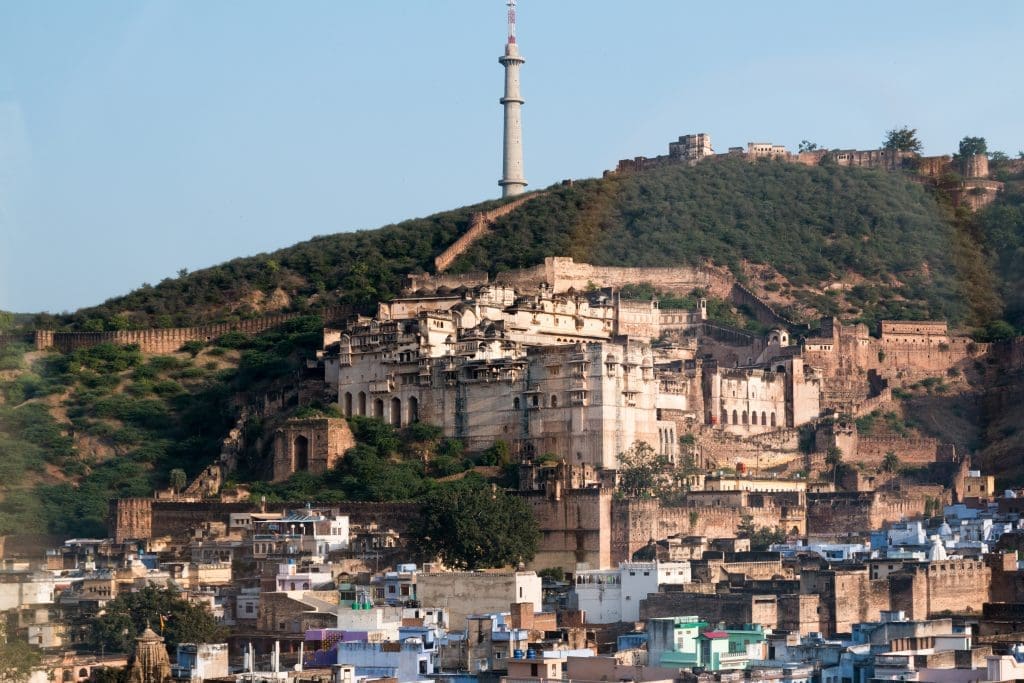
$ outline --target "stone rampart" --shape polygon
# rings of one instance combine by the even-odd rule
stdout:
[[[499,273],[495,281],[527,289],[546,283],[558,294],[571,289],[582,291],[596,287],[620,287],[627,284],[649,283],[657,290],[678,294],[689,294],[694,288],[702,288],[712,295],[722,298],[727,297],[733,282],[732,277],[711,267],[691,267],[687,266],[646,268],[642,267],[599,266],[583,263],[577,263],[570,257],[547,257],[543,264],[531,268]]]
[[[738,306],[746,306],[761,323],[769,326],[789,329],[808,328],[808,325],[795,323],[777,312],[768,304],[747,288],[736,281],[732,286],[729,299]]]
[[[29,332],[31,333],[0,334],[0,349],[14,344],[19,344],[36,345],[36,334]]]
[[[917,466],[930,464],[937,460],[940,445],[938,441],[929,437],[921,437],[915,438],[896,435],[865,436],[860,435],[857,440],[856,452],[849,454],[848,461],[856,463],[862,463],[871,467],[879,467],[884,459],[886,454],[891,451],[896,454],[901,465]]]
[[[924,511],[925,500],[928,496],[924,491],[916,489],[894,492],[855,492],[811,493],[807,494],[807,536],[818,538],[835,538],[869,529],[877,529],[888,523],[921,516]]]
[[[980,560],[957,559],[918,565],[890,576],[890,596],[891,608],[905,611],[908,618],[917,620],[930,618],[941,612],[981,612],[982,605],[991,600],[990,589],[992,578],[992,569]]]
[[[570,570],[578,563],[586,564],[593,568],[603,568],[612,566],[611,549],[611,507],[612,491],[608,489],[590,488],[559,491],[558,495],[548,495],[541,490],[517,493],[530,507],[541,531],[542,536],[538,552],[528,568],[536,570],[557,567]]]
[[[140,330],[123,330],[100,332],[56,332],[48,330],[39,330],[31,333],[32,342],[37,350],[55,349],[64,353],[69,353],[82,348],[89,348],[105,343],[124,345],[137,344],[143,353],[164,354],[173,353],[180,350],[183,344],[190,341],[212,341],[230,332],[242,332],[248,334],[256,334],[278,326],[303,315],[299,313],[281,313],[243,320],[184,328],[155,328]],[[353,311],[349,306],[325,308],[321,313],[325,320],[343,317]]]
[[[491,224],[499,218],[510,213],[526,202],[545,193],[534,193],[515,200],[489,211],[474,213],[471,218],[469,228],[453,243],[434,259],[435,269],[438,273],[442,273],[477,240],[488,232]]]
[[[439,273],[435,274],[420,273],[407,275],[403,294],[410,295],[420,290],[433,291],[441,287],[452,289],[464,286],[473,287],[489,284],[490,280],[488,273],[484,271],[473,271],[468,273],[456,274]]]

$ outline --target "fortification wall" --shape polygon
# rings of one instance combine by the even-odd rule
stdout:
[[[411,274],[406,275],[406,283],[403,293],[411,294],[421,289],[432,291],[442,287],[453,289],[463,286],[472,287],[489,284],[490,280],[489,275],[483,271],[473,271],[468,273],[456,274],[448,274],[444,273],[432,274],[425,273]]]
[[[712,295],[724,298],[728,296],[733,280],[730,276],[710,267],[690,267],[686,266],[654,268],[599,266],[576,262],[570,257],[547,257],[543,264],[531,268],[500,273],[495,281],[525,289],[533,288],[544,282],[550,285],[556,293],[566,292],[571,288],[580,292],[594,287],[617,287],[627,284],[650,283],[655,289],[678,294],[687,294],[695,288],[702,288]]]
[[[975,342],[967,337],[954,336],[940,341],[903,339],[895,340],[872,340],[870,351],[865,355],[867,362],[867,369],[874,369],[886,377],[898,377],[906,381],[913,381],[928,376],[940,375],[950,368],[960,366],[986,353],[989,345]]]
[[[164,354],[173,353],[180,350],[183,344],[190,341],[212,341],[230,332],[242,332],[248,334],[257,334],[304,315],[300,313],[281,313],[232,322],[182,328],[156,328],[140,330],[124,330],[100,332],[56,332],[48,330],[39,330],[31,333],[32,342],[37,350],[55,349],[64,353],[69,353],[82,348],[89,348],[105,343],[124,345],[137,344],[143,353]],[[321,314],[325,320],[336,319],[351,314],[353,310],[348,305],[324,308]]]
[[[735,281],[732,286],[729,297],[731,301],[738,306],[746,306],[762,324],[775,327],[790,328],[805,328],[809,326],[796,323],[776,312],[772,307],[743,285]]]
[[[445,270],[477,240],[488,232],[490,225],[497,219],[510,213],[526,202],[545,193],[533,193],[488,211],[475,213],[471,217],[469,228],[438,256],[434,259],[435,269],[439,274]]]
[[[856,449],[855,453],[851,453],[848,460],[855,463],[862,463],[871,467],[879,467],[887,453],[891,451],[895,453],[899,459],[901,465],[919,466],[929,464],[938,460],[939,442],[931,437],[912,438],[895,435],[884,436],[858,436]]]
[[[611,489],[594,489],[563,490],[559,495],[550,496],[540,491],[522,492],[518,494],[531,508],[542,534],[538,553],[528,567],[535,570],[558,567],[571,571],[579,562],[594,568],[614,567],[611,556]]]
[[[927,563],[889,576],[890,601],[893,609],[904,610],[910,619],[926,619],[943,612],[980,612],[983,604],[991,600],[990,588],[992,579],[991,568],[982,561],[961,559]]]
[[[774,432],[744,438],[718,430],[706,430],[698,440],[701,455],[705,462],[711,461],[722,467],[732,467],[740,463],[750,471],[785,466],[802,458],[802,454],[798,450],[798,430],[785,429]]]
[[[802,534],[803,515],[796,510],[783,509],[772,505],[760,507],[751,506],[747,507],[721,505],[707,506],[688,505],[665,507],[657,500],[624,499],[612,501],[611,514],[611,561],[615,563],[631,559],[634,552],[648,545],[651,539],[658,540],[678,534],[718,538],[735,536],[745,515],[750,515],[754,526],[771,528],[782,526],[787,529],[795,525]]]
[[[897,492],[817,493],[808,493],[807,516],[807,535],[818,538],[831,538],[844,536],[848,533],[879,528],[885,524],[923,515],[925,501],[929,494],[925,490],[915,487],[907,490]]]
[[[22,344],[35,345],[36,337],[34,333],[18,333],[14,334],[0,334],[0,349],[13,344]]]

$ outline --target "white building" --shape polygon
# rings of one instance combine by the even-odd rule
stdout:
[[[689,562],[625,562],[620,564],[618,569],[602,570],[587,570],[576,572],[574,590],[577,608],[585,612],[587,623],[611,623],[637,621],[640,617],[639,612],[640,601],[659,591],[660,585],[679,585],[691,582],[691,568]]]

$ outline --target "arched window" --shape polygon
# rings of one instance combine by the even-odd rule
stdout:
[[[353,408],[353,397],[351,392],[346,392],[344,396],[344,413],[346,417],[351,417]]]
[[[748,414],[746,410],[744,410],[741,415],[742,422],[743,426],[748,424]]]
[[[551,395],[550,404],[551,407],[554,408],[558,407],[558,400],[557,395],[552,394],[554,395]]]
[[[70,670],[64,670],[62,676],[62,680],[64,683],[68,683],[73,680],[73,672]]]
[[[728,411],[724,409],[723,409],[721,413],[721,417],[720,422],[724,425],[728,424]]]
[[[732,410],[732,424],[738,424],[738,414],[736,410]]]
[[[358,415],[363,416],[367,416],[367,405],[366,394],[361,391],[358,395]]]
[[[293,444],[293,455],[294,471],[304,471],[308,470],[309,460],[309,449],[307,437],[300,435],[295,437]]]
[[[519,397],[515,397],[513,401],[513,409],[515,410],[519,410],[520,408],[520,401]]]
[[[401,427],[401,399],[397,397],[393,397],[391,400],[390,412],[391,424],[396,427]]]
[[[379,419],[383,419],[384,415],[384,404],[383,399],[378,398],[374,400],[373,407],[373,417]]]
[[[85,668],[81,668],[79,671],[79,678],[87,678],[89,675],[89,670]]]
[[[774,411],[771,413],[770,420],[770,425],[773,427],[777,426],[776,425],[776,414]]]
[[[408,419],[409,423],[417,422],[419,420],[418,411],[418,399],[415,397],[410,397],[408,400]]]
[[[767,423],[767,419],[766,413],[762,411],[761,416],[761,425],[766,427]]]

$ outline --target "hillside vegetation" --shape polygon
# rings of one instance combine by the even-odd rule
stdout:
[[[554,187],[497,222],[493,230],[458,259],[451,271],[486,270],[492,273],[541,263],[545,256],[564,255],[599,265],[667,265],[713,263],[726,266],[756,289],[763,286],[794,315],[833,314],[872,323],[884,317],[941,318],[977,326],[1000,313],[1003,290],[993,274],[987,239],[979,230],[1007,230],[1021,240],[1019,216],[996,215],[971,229],[940,197],[903,174],[830,166],[808,167],[789,163],[722,160],[691,167],[677,166]],[[431,271],[433,258],[467,228],[471,214],[500,204],[488,202],[372,230],[320,237],[272,253],[240,259],[161,282],[46,324],[78,329],[178,326],[255,315],[270,308],[314,311],[327,304],[349,303],[366,310],[400,291],[405,273]],[[750,281],[749,264],[769,264],[780,276],[771,282]]]

